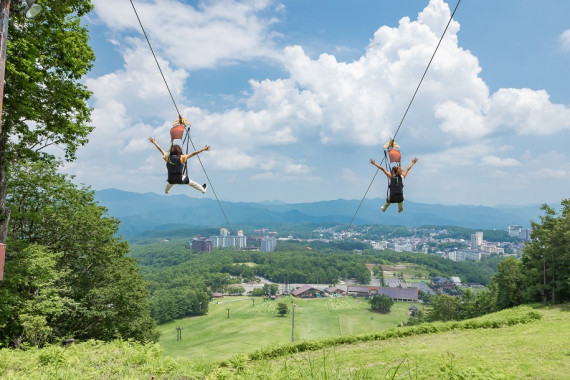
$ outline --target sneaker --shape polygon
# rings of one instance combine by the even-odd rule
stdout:
[[[384,206],[381,207],[382,212],[385,212],[386,211],[386,207]]]
[[[203,186],[202,186],[205,192],[207,188],[207,184],[205,184],[207,183],[203,184]]]

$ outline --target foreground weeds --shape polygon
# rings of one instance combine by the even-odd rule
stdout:
[[[151,379],[152,375],[158,378],[174,378],[197,379],[203,376],[189,367],[189,363],[183,363],[179,360],[163,356],[158,344],[142,344],[126,341],[115,341],[107,343],[93,341],[89,341],[67,347],[54,345],[41,349],[34,348],[23,351],[10,350],[6,349],[0,350],[0,378],[5,379],[139,379]]]

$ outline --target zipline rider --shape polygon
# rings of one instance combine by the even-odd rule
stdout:
[[[188,159],[201,153],[210,150],[210,146],[207,145],[201,149],[189,154],[182,154],[182,149],[178,144],[173,144],[170,149],[169,153],[167,153],[161,148],[153,137],[149,137],[149,141],[154,144],[161,153],[166,164],[168,175],[167,184],[165,190],[167,195],[174,184],[186,184],[203,193],[206,193],[207,184],[200,185],[189,178],[188,176],[184,175],[184,168],[185,164]]]

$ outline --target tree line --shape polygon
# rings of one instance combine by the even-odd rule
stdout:
[[[426,321],[447,320],[460,320],[474,317],[528,303],[538,303],[554,305],[570,301],[570,199],[566,199],[561,202],[561,209],[559,213],[545,204],[541,208],[544,214],[540,218],[540,222],[532,222],[531,241],[526,244],[521,259],[510,257],[498,263],[497,272],[491,279],[488,286],[488,291],[475,292],[466,289],[458,298],[446,294],[430,297],[430,305],[425,311],[419,310],[417,314],[411,317],[407,324],[415,324]]]
[[[362,254],[370,263],[383,264],[412,263],[429,267],[429,276],[432,277],[440,276],[447,277],[455,276],[460,277],[463,282],[476,283],[487,285],[497,270],[497,263],[505,259],[502,257],[495,257],[485,258],[480,261],[469,261],[457,262],[432,255],[414,253],[412,252],[397,252],[385,250],[381,251],[371,250],[366,250]]]

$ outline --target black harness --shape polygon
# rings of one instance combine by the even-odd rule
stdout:
[[[168,177],[167,181],[171,184],[187,184],[188,180],[184,173],[186,170],[186,165],[181,163],[181,158],[177,155],[169,155],[169,159],[166,164],[167,169],[168,173]]]
[[[188,184],[189,180],[187,175],[187,171],[188,159],[182,165],[180,156],[176,155],[171,155],[169,152],[168,160],[166,165],[168,173],[168,177],[167,182],[174,184]],[[186,144],[186,154],[188,154],[190,138],[190,126],[185,124],[185,128],[184,135],[182,145]],[[174,140],[171,133],[171,142],[169,150],[171,149]]]
[[[391,203],[400,203],[404,201],[403,190],[404,185],[403,182],[403,177],[400,175],[391,177],[389,182],[388,191],[387,201]]]

